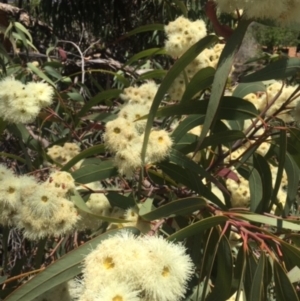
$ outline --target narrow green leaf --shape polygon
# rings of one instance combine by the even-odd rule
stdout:
[[[201,134],[199,138],[199,142],[197,147],[198,149],[209,131],[215,119],[217,113],[219,109],[219,105],[223,94],[227,79],[232,67],[235,54],[236,54],[239,49],[249,25],[250,25],[251,21],[247,20],[242,20],[234,31],[232,35],[227,42],[221,54],[218,64],[212,88],[210,99],[208,105],[205,122],[204,122]]]
[[[231,295],[231,291],[233,276],[233,265],[232,250],[229,242],[226,236],[223,235],[220,240],[218,249],[217,254],[217,277],[211,292],[205,300],[208,301],[213,301],[217,300],[220,301],[227,300]],[[255,300],[257,299],[252,299]]]
[[[287,141],[287,150],[297,164],[300,169],[300,151],[299,153],[300,145],[300,130],[297,128],[288,128],[289,136],[288,134]]]
[[[233,92],[233,96],[242,98],[251,93],[262,92],[264,92],[266,89],[265,85],[261,82],[254,82],[250,83],[241,83],[237,86]]]
[[[162,100],[175,79],[189,63],[197,57],[203,50],[211,45],[217,41],[217,36],[210,35],[205,37],[199,41],[195,44],[180,57],[175,63],[169,71],[159,87],[152,104],[149,115],[148,114],[147,122],[144,134],[144,139],[141,157],[144,162],[149,137],[155,115],[158,108]]]
[[[149,71],[144,73],[139,76],[139,80],[154,79],[161,79],[165,77],[167,73],[167,71],[166,70],[158,69],[157,70]]]
[[[249,102],[240,98],[230,97],[223,97],[223,100],[220,104],[220,109],[216,117],[217,119],[236,120],[243,120],[255,118],[258,116],[258,112],[252,103]],[[156,115],[158,117],[163,117],[179,115],[188,115],[197,113],[202,114],[207,116],[208,105],[208,101],[204,100],[194,100],[182,104],[163,107],[157,110]],[[149,118],[150,114],[142,117],[141,119]]]
[[[119,97],[119,96],[122,91],[122,90],[113,89],[111,90],[107,90],[100,93],[95,96],[88,101],[82,108],[78,113],[77,116],[79,118],[84,116],[93,106],[97,105],[101,102],[108,99],[115,98]]]
[[[265,224],[276,227],[280,229],[287,229],[295,231],[300,231],[300,225],[284,220],[280,218],[275,218],[261,215],[252,213],[247,214],[235,213],[234,214],[235,218],[240,218],[244,220],[245,220],[262,224]]]
[[[300,268],[300,249],[290,244],[285,242],[286,241],[280,241],[281,249],[284,261],[286,267],[289,271],[293,269],[295,266]]]
[[[164,29],[164,24],[149,24],[147,25],[141,26],[131,31],[123,36],[122,38],[126,38],[139,33],[151,31],[163,31]]]
[[[125,196],[119,193],[115,192],[108,192],[106,195],[109,201],[112,206],[116,206],[125,210],[131,207],[135,207],[136,205],[136,203],[134,199],[130,196]]]
[[[215,226],[225,222],[229,219],[228,218],[224,216],[212,216],[214,217],[209,217],[201,220],[180,230],[173,234],[168,237],[167,239],[171,241],[180,241],[185,239],[186,238],[196,234],[200,232],[202,232]]]
[[[44,64],[45,67],[44,68],[45,72],[58,80],[61,80],[62,79],[62,75],[58,72],[52,67],[48,65],[45,66]]]
[[[204,115],[191,115],[187,117],[182,121],[180,123],[175,129],[171,135],[173,142],[176,143],[182,139],[182,138],[188,131],[197,126],[203,124],[205,117]],[[199,133],[200,135],[200,130]]]
[[[181,102],[182,103],[189,101],[199,92],[206,89],[212,85],[215,73],[215,69],[211,67],[207,67],[200,70],[193,76],[191,80],[186,87],[185,91],[182,97]]]
[[[140,52],[136,54],[129,59],[124,66],[126,66],[130,65],[134,62],[138,61],[139,59],[144,58],[152,57],[156,55],[161,55],[166,54],[166,52],[164,48],[152,48]]]
[[[106,148],[104,144],[100,144],[102,145],[96,145],[84,150],[74,157],[63,166],[61,170],[63,171],[67,171],[71,168],[77,163],[82,160],[87,158],[88,157],[95,155],[103,154],[105,152]],[[102,161],[99,159],[95,159],[100,163]]]
[[[43,79],[48,83],[54,87],[56,87],[55,83],[38,68],[34,65],[31,63],[27,63],[28,68],[33,72],[39,77],[42,79]]]
[[[249,300],[262,301],[266,300],[267,295],[266,297],[264,294],[264,272],[266,264],[266,259],[267,261],[265,254],[262,252],[258,261],[257,267],[255,271],[251,287]]]
[[[178,199],[160,207],[146,214],[140,216],[145,220],[149,221],[172,216],[189,214],[201,209],[207,206],[207,202],[203,199],[198,197],[190,197],[188,198]]]
[[[294,287],[290,281],[286,273],[282,267],[277,261],[278,260],[274,260],[273,264],[275,287],[274,285],[276,296],[276,300],[279,301],[299,301],[297,294]]]
[[[256,213],[260,213],[267,212],[269,207],[270,202],[272,193],[272,175],[271,173],[269,164],[264,157],[258,154],[255,154],[253,158],[254,167],[255,169],[259,174],[261,180],[262,186],[262,200],[261,204],[257,207],[255,211]]]
[[[31,42],[33,42],[32,37],[28,30],[27,31],[27,27],[26,29],[22,24],[18,22],[14,22],[14,24],[13,22],[14,26],[24,33],[26,36],[27,34],[27,36]]]
[[[53,288],[58,285],[71,279],[77,275],[81,273],[81,263],[86,255],[87,255],[99,244],[104,240],[119,233],[119,232],[123,230],[118,229],[114,230],[108,231],[107,232],[91,240],[90,240],[73,251],[70,252],[59,259],[49,266],[43,271],[17,289],[4,300],[9,301],[32,301],[32,300],[48,290]],[[131,228],[129,227],[125,230],[131,232],[136,235],[139,235],[140,231],[135,228]]]
[[[80,102],[84,103],[84,99],[82,95],[80,93],[74,92],[71,92],[67,93],[68,97],[72,100],[77,101],[75,102]]]
[[[260,70],[250,74],[240,79],[240,82],[245,83],[261,81],[264,81],[274,79],[284,79],[288,77],[294,76],[300,69],[300,59],[298,58],[282,58],[280,59],[275,61],[269,64],[265,67]]]
[[[72,173],[72,176],[76,182],[83,184],[85,184],[89,183],[106,179],[112,177],[117,176],[118,172],[114,165],[112,161],[103,161],[101,164],[97,165],[88,165],[84,166]]]
[[[253,281],[255,273],[257,269],[257,261],[253,253],[249,247],[248,245],[248,250],[246,254],[246,267],[244,283],[245,295],[246,293],[247,299],[245,300],[251,300],[250,297],[252,286]]]

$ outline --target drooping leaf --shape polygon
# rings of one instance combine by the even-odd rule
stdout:
[[[266,265],[267,258],[266,257],[264,253],[262,252],[258,261],[256,269],[253,278],[250,291],[250,296],[249,300],[253,300],[262,301],[266,300],[266,298],[264,288],[264,272]]]
[[[215,216],[211,217],[205,218],[186,227],[182,229],[181,229],[168,237],[167,239],[171,241],[180,241],[186,238],[196,234],[200,232],[202,232],[215,226],[225,222],[229,219],[228,218],[224,216]]]
[[[233,277],[233,263],[232,252],[231,247],[227,238],[224,234],[220,240],[218,249],[217,254],[217,277],[211,292],[205,300],[208,301],[212,301],[217,300],[221,301],[226,300],[230,297]]]
[[[150,220],[148,221],[179,215],[185,215],[194,212],[203,208],[207,206],[207,202],[203,199],[198,197],[190,197],[188,198],[180,199],[173,201],[154,210],[148,213],[141,215],[141,217],[145,220]]]
[[[297,294],[294,287],[290,281],[285,271],[279,263],[275,260],[274,259],[273,265],[274,275],[275,287],[274,285],[276,296],[276,300],[279,301],[299,301]]]
[[[207,67],[200,70],[193,76],[191,80],[186,87],[186,88],[181,100],[181,104],[191,100],[197,93],[210,87],[213,82],[214,77],[215,73],[215,69],[211,67]]]
[[[32,301],[32,300],[48,290],[53,288],[58,285],[71,279],[77,275],[81,273],[81,263],[86,255],[88,255],[91,251],[94,248],[104,240],[119,233],[121,230],[118,229],[109,231],[87,242],[59,259],[49,266],[43,271],[17,289],[11,294],[6,298],[6,301]],[[140,232],[135,228],[131,228],[129,227],[125,229],[138,236]]]
[[[136,205],[136,203],[134,199],[130,196],[125,196],[119,193],[115,192],[108,192],[106,195],[109,201],[112,206],[116,206],[125,210],[131,207],[137,206]]]
[[[262,69],[241,78],[239,82],[245,83],[261,81],[264,81],[274,79],[284,79],[288,77],[290,77],[296,74],[300,69],[300,59],[298,58],[282,58],[280,59],[275,61],[271,63]]]
[[[154,79],[161,79],[165,77],[167,73],[167,71],[166,70],[158,69],[157,70],[149,71],[144,73],[139,76],[140,81],[141,80]]]
[[[243,120],[255,118],[258,116],[258,112],[253,104],[248,101],[244,100],[244,99],[226,96],[221,101],[219,110],[217,114],[216,119],[236,120]],[[159,109],[156,114],[157,117],[163,117],[181,115],[189,115],[197,113],[203,115],[207,116],[208,108],[208,101],[204,100],[193,100],[182,104],[163,107]],[[144,119],[149,115],[141,117]]]
[[[271,226],[276,227],[279,229],[287,229],[295,231],[300,231],[300,225],[284,220],[284,219],[260,215],[259,214],[249,213],[241,214],[243,213],[234,213],[234,216],[241,219],[262,224],[266,224]]]
[[[207,109],[206,117],[199,140],[197,148],[199,148],[202,142],[206,136],[208,132],[212,129],[211,125],[212,125],[216,117],[216,115],[219,109],[219,105],[222,97],[229,73],[230,73],[235,55],[239,49],[249,25],[252,22],[247,20],[243,20],[238,23],[238,27],[236,28],[231,36],[227,42],[222,52],[218,63],[217,68],[212,87],[211,95]]]
[[[139,33],[151,31],[163,31],[164,29],[164,25],[162,24],[150,24],[142,26],[141,26],[131,31],[122,37],[122,38],[126,38]]]
[[[118,172],[114,165],[112,161],[108,160],[109,161],[103,161],[101,164],[97,165],[86,165],[77,170],[72,173],[72,176],[76,182],[83,184],[85,184],[89,183],[106,179],[112,177],[117,176]]]
[[[233,96],[242,98],[251,93],[262,92],[264,92],[266,89],[265,85],[261,82],[254,82],[250,83],[241,83],[237,86],[233,92]]]
[[[33,64],[31,63],[27,63],[28,68],[33,72],[39,77],[42,79],[43,79],[48,83],[54,87],[55,87],[55,83],[47,76],[37,67]]]
[[[145,50],[144,50],[136,54],[129,59],[124,66],[129,65],[130,65],[134,62],[138,61],[138,60],[143,58],[152,57],[156,55],[159,55],[166,54],[166,53],[165,49],[161,48],[153,48]]]
[[[96,145],[84,150],[74,157],[63,166],[62,171],[67,171],[77,163],[82,160],[88,158],[86,157],[92,156],[98,154],[104,153],[106,149],[104,144],[100,144],[102,145]],[[101,160],[99,159],[97,159],[100,164]]]

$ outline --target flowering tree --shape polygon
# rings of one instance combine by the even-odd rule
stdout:
[[[218,0],[205,2],[205,11],[217,35],[209,33],[205,21],[187,17],[189,7],[180,2],[181,14],[165,24],[151,24],[139,27],[126,34],[123,39],[154,31],[165,35],[164,47],[147,49],[135,54],[115,71],[97,68],[87,68],[87,64],[97,63],[96,59],[89,59],[74,41],[59,41],[78,49],[80,72],[66,74],[68,57],[58,59],[50,55],[52,46],[40,60],[30,60],[34,45],[31,34],[21,23],[12,22],[7,31],[27,52],[26,60],[19,64],[2,50],[3,71],[0,86],[0,112],[4,163],[0,167],[0,223],[3,230],[2,241],[3,295],[8,301],[25,300],[134,301],[223,300],[299,300],[299,271],[300,261],[297,193],[299,181],[299,100],[298,73],[300,62],[299,58],[277,57],[259,70],[240,77],[238,82],[234,82],[235,63],[246,33],[253,20],[282,27],[294,27],[300,10],[300,1],[269,1]],[[232,13],[238,10],[236,25],[232,28],[220,22],[216,7],[223,13]],[[98,72],[110,76],[105,89],[91,75]]]

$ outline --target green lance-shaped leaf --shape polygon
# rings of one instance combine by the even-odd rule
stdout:
[[[300,130],[297,128],[288,128],[289,134],[289,135],[287,138],[287,150],[297,164],[300,169],[300,151],[299,153],[300,145]],[[280,144],[279,144],[280,146],[282,145]]]
[[[117,98],[120,94],[122,91],[123,90],[113,89],[112,90],[108,90],[101,92],[89,100],[82,108],[78,113],[77,116],[77,118],[83,117],[93,106],[97,105],[103,101],[106,100],[113,98]]]
[[[279,301],[299,301],[297,294],[294,287],[290,281],[286,273],[286,272],[282,267],[277,261],[278,260],[274,260],[273,265],[274,273],[274,277],[275,287],[274,285],[276,296],[276,300]]]
[[[264,157],[256,153],[253,157],[253,161],[255,170],[258,172],[261,180],[262,186],[262,202],[256,207],[255,212],[258,213],[262,213],[268,211],[272,193],[272,175],[270,169],[270,167],[268,163]]]
[[[225,222],[229,219],[228,218],[224,216],[212,216],[214,217],[209,217],[201,220],[180,230],[173,234],[168,237],[168,240],[173,241],[179,241],[183,240],[188,237],[192,236],[200,232],[202,232],[215,226]]]
[[[249,246],[246,255],[246,268],[244,282],[244,287],[247,298],[246,300],[251,300],[250,297],[252,285],[255,273],[257,269],[257,261],[252,251],[250,251]]]
[[[109,161],[103,161],[101,164],[97,165],[88,165],[84,166],[72,173],[72,176],[76,182],[83,184],[85,184],[89,183],[106,179],[112,177],[117,176],[118,172],[114,165],[112,161],[108,160]]]
[[[205,117],[205,115],[191,115],[187,117],[186,117],[175,129],[171,135],[173,142],[176,143],[181,140],[184,135],[191,129],[199,125],[203,124]],[[200,130],[199,133],[200,135]]]
[[[136,34],[151,31],[163,31],[164,29],[164,24],[149,24],[147,25],[141,26],[131,31],[122,37],[120,38],[126,38]]]
[[[144,139],[141,157],[144,162],[148,142],[150,133],[155,115],[158,108],[162,100],[170,87],[174,81],[179,75],[186,67],[190,63],[206,48],[213,44],[213,43],[217,41],[217,37],[212,35],[205,37],[195,44],[180,57],[171,68],[162,82],[156,94],[151,107],[150,112],[147,119],[147,122],[144,134]]]
[[[28,30],[20,23],[18,22],[14,22],[13,24],[15,27],[16,28],[23,32],[29,39],[31,43],[32,41],[33,43],[32,37]]]
[[[192,213],[207,206],[207,202],[203,199],[198,197],[190,197],[188,198],[178,199],[160,207],[150,212],[145,214],[141,214],[141,216],[144,220],[148,220],[149,221],[177,215],[184,215]]]
[[[96,145],[84,150],[74,157],[63,166],[62,171],[67,171],[77,163],[82,160],[86,159],[87,157],[92,156],[98,154],[104,153],[106,149],[104,144],[100,144],[102,145]],[[96,159],[100,162],[102,161],[100,159]]]
[[[167,72],[166,70],[158,69],[157,70],[149,71],[144,73],[139,76],[139,80],[156,79],[162,79],[166,76]]]
[[[44,64],[44,68],[45,72],[53,77],[58,80],[62,79],[62,75],[58,72],[52,67],[48,65],[45,66]],[[79,94],[78,92],[77,94]]]
[[[250,296],[249,300],[253,300],[262,301],[266,300],[265,292],[264,287],[264,271],[266,267],[266,261],[268,260],[263,252],[262,252],[258,261],[256,269],[253,278],[250,291]]]
[[[123,230],[118,229],[109,231],[87,242],[83,245],[65,255],[46,268],[46,269],[17,289],[4,300],[9,301],[32,301],[32,300],[48,290],[53,288],[58,285],[71,279],[77,275],[81,273],[81,263],[86,255],[88,255],[92,250],[94,248],[104,240],[119,233],[119,232]],[[129,227],[125,229],[136,235],[140,233],[138,229]]]
[[[125,223],[127,222],[123,219],[121,219],[113,218],[109,217],[93,213],[86,204],[80,195],[76,190],[73,195],[71,197],[72,202],[76,205],[76,207],[80,209],[80,210],[89,214],[100,219],[101,220],[111,223]]]
[[[220,109],[215,119],[238,120],[243,120],[255,118],[258,116],[258,112],[255,107],[252,103],[243,99],[229,96],[230,97],[223,97],[220,105]],[[194,100],[182,104],[163,107],[158,110],[156,114],[157,117],[163,117],[179,115],[189,115],[197,113],[202,114],[207,116],[209,102],[205,100]],[[148,116],[150,116],[150,114],[142,117],[141,119],[144,119]]]
[[[255,82],[251,83],[241,83],[237,86],[233,92],[233,96],[242,98],[251,93],[262,92],[264,92],[266,89],[265,85],[261,82]]]
[[[294,246],[283,241],[280,242],[281,250],[283,255],[284,261],[284,263],[288,271],[292,270],[292,269],[296,266],[300,268],[300,249]]]
[[[243,285],[246,271],[246,264],[247,266],[246,258],[247,254],[243,244],[239,249],[238,252],[234,269],[233,290],[233,294],[236,290],[237,300],[240,300],[240,294],[242,294]]]
[[[109,192],[106,196],[112,206],[116,206],[125,210],[131,207],[137,206],[136,205],[136,203],[134,199],[130,196],[125,196],[119,193],[115,192]]]
[[[212,85],[215,73],[215,69],[211,67],[207,67],[200,70],[193,76],[191,80],[186,87],[186,88],[181,100],[181,104],[191,100],[197,93],[206,89]]]
[[[226,44],[221,54],[218,64],[214,80],[212,87],[212,90],[207,110],[205,122],[204,122],[201,134],[199,138],[199,142],[197,147],[198,149],[209,131],[215,119],[224,90],[227,80],[229,74],[231,70],[235,54],[236,54],[239,49],[245,34],[249,25],[250,25],[251,21],[247,21],[243,20],[239,24]]]
[[[43,79],[48,83],[54,87],[56,86],[54,82],[43,72],[41,70],[31,63],[27,63],[27,67],[39,77],[42,79]]]
[[[135,62],[143,58],[153,57],[155,55],[159,55],[166,54],[166,53],[165,49],[161,48],[152,48],[140,52],[136,54],[129,59],[124,66],[130,65]]]
[[[232,250],[227,238],[224,234],[220,239],[219,245],[217,253],[217,277],[211,292],[205,300],[208,301],[212,301],[216,300],[220,301],[227,300],[231,295],[231,291],[233,276],[233,265]]]
[[[274,187],[273,188],[273,192],[271,198],[271,203],[268,211],[270,211],[277,198],[278,191],[279,191],[283,174],[284,170],[285,162],[286,158],[287,142],[287,135],[285,130],[281,130],[279,131],[279,135],[278,144],[276,145],[271,147],[272,152],[277,156],[278,166],[276,178]]]
[[[297,193],[298,193],[299,177],[299,169],[297,165],[294,161],[292,157],[289,153],[286,153],[285,168],[287,175],[288,182],[287,187],[287,198],[284,210],[285,214],[285,216],[288,216],[291,207],[296,199]]]
[[[284,219],[266,216],[261,215],[252,213],[244,213],[246,214],[238,213],[234,213],[235,218],[241,218],[241,219],[261,224],[265,224],[282,229],[286,229],[296,231],[300,231],[300,225],[297,224],[289,221],[284,220]]]
[[[244,167],[239,167],[238,171],[247,179],[249,183],[250,195],[250,209],[252,212],[256,212],[261,204],[262,199],[263,195],[263,185],[261,177],[258,171],[254,168],[249,169]]]
[[[245,83],[261,81],[265,81],[273,79],[284,79],[288,77],[294,76],[300,69],[300,59],[298,58],[282,58],[268,65],[260,70],[250,74],[240,79],[240,82]]]

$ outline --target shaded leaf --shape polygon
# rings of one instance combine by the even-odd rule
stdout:
[[[241,83],[237,86],[233,92],[232,96],[238,97],[242,98],[251,93],[262,92],[264,92],[266,89],[265,85],[261,82],[253,82],[251,83]]]
[[[43,79],[48,83],[54,87],[55,87],[55,83],[38,68],[33,64],[31,63],[27,63],[28,68],[32,71],[39,77],[42,79]]]
[[[197,93],[201,91],[206,89],[212,85],[215,73],[215,69],[211,67],[207,67],[200,70],[193,76],[191,80],[187,85],[184,93],[181,100],[181,104],[191,100]]]
[[[145,220],[151,221],[152,220],[164,218],[172,216],[189,214],[201,209],[207,206],[207,202],[203,199],[198,197],[190,197],[188,198],[180,199],[173,201],[154,210],[148,213],[141,215],[141,217]]]
[[[225,222],[229,219],[228,218],[224,216],[215,216],[211,217],[205,218],[186,227],[169,236],[167,239],[171,241],[180,241],[186,238],[196,234],[200,232],[202,232],[215,226]]]
[[[76,182],[83,184],[85,184],[89,183],[106,179],[112,177],[117,176],[118,172],[114,165],[112,161],[103,161],[101,164],[97,165],[88,165],[84,166],[72,173],[72,176]]]
[[[130,196],[125,196],[119,193],[115,192],[108,192],[106,195],[109,201],[112,206],[116,206],[125,210],[131,207],[134,207],[136,204],[135,200]]]
[[[264,81],[274,79],[284,79],[291,76],[295,75],[300,69],[300,59],[298,58],[282,58],[280,59],[275,61],[269,64],[265,67],[255,72],[241,78],[239,82],[245,83],[261,81]]]
[[[249,300],[263,301],[266,300],[266,297],[264,289],[264,272],[267,260],[265,254],[262,252],[258,261],[256,269],[254,274],[250,292],[250,296]]]
[[[164,29],[164,24],[149,24],[147,25],[141,26],[131,31],[122,37],[122,38],[126,38],[139,33],[151,31],[163,31]]]
[[[274,260],[273,264],[275,287],[274,285],[276,296],[276,300],[279,301],[299,301],[297,294],[295,290],[286,273],[282,267],[277,261],[278,260]]]
[[[140,52],[136,54],[129,59],[124,66],[129,65],[130,65],[134,62],[140,60],[138,59],[149,57],[153,57],[155,55],[159,55],[166,54],[166,50],[163,48],[152,48]]]

